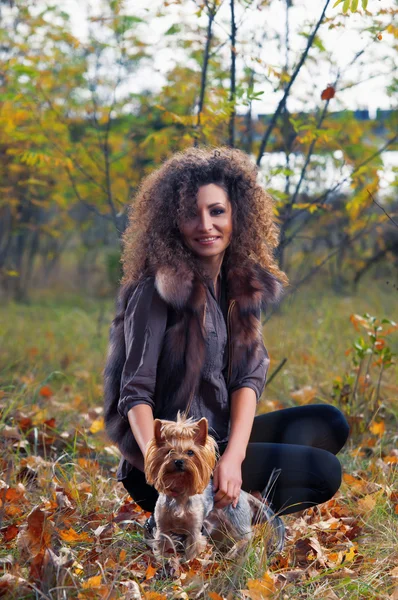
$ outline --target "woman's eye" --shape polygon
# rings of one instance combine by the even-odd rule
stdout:
[[[187,453],[188,456],[193,456],[194,454],[195,453],[191,450],[188,450]]]
[[[216,209],[213,211],[211,212],[217,212],[215,213],[221,214],[225,212],[223,209]]]

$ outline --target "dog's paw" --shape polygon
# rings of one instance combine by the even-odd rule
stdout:
[[[205,537],[201,533],[196,537],[188,536],[185,545],[185,555],[187,562],[195,558],[199,555],[205,550],[207,542]]]

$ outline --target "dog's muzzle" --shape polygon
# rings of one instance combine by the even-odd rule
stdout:
[[[175,466],[177,471],[184,471],[184,460],[180,459],[178,459],[174,461]]]

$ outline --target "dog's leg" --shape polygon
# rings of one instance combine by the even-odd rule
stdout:
[[[191,560],[195,558],[205,550],[206,546],[206,539],[200,531],[196,531],[189,534],[185,542],[185,555],[187,561]]]
[[[154,556],[159,562],[163,558],[170,558],[174,555],[176,555],[176,550],[175,545],[171,537],[165,532],[163,532],[158,528],[156,532],[153,548]]]

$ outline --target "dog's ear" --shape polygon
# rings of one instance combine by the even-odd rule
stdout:
[[[157,444],[163,443],[161,431],[162,424],[161,420],[157,419],[155,419],[154,422],[154,436]]]
[[[199,445],[205,445],[206,443],[207,438],[208,434],[208,422],[206,418],[201,418],[197,423],[197,431],[194,438],[195,443]]]

